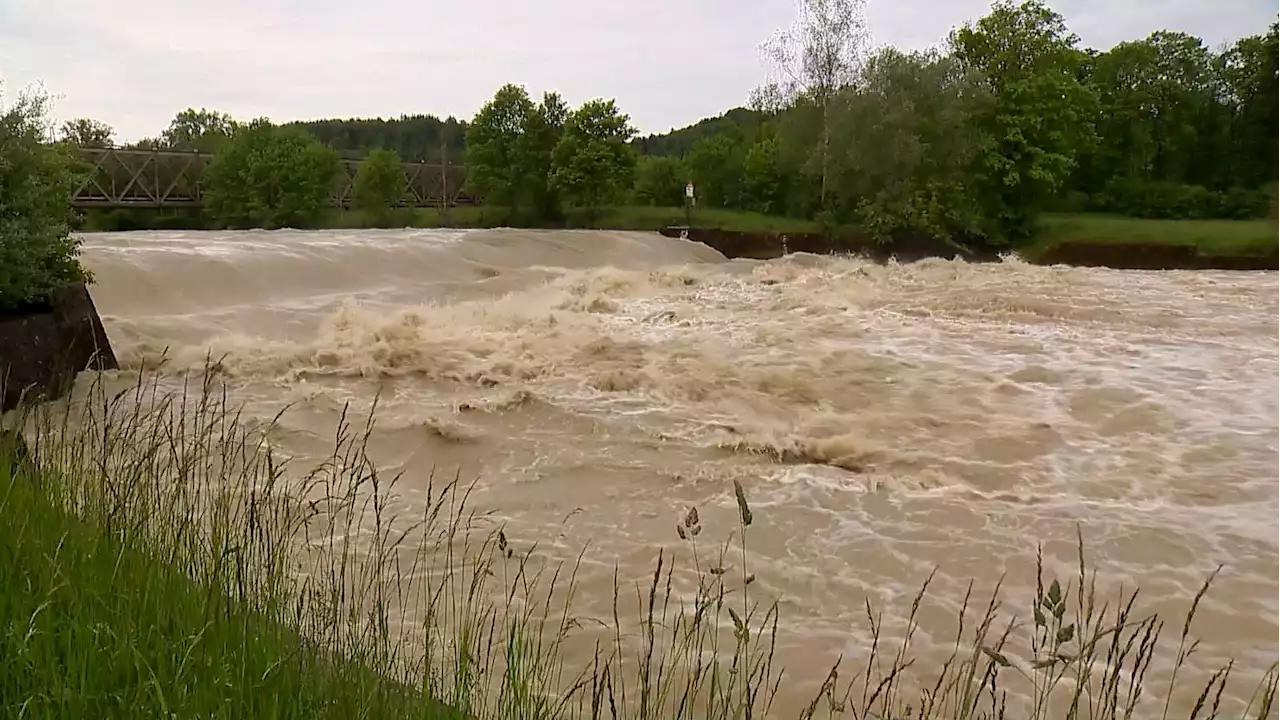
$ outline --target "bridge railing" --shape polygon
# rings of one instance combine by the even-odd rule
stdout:
[[[180,208],[201,207],[204,203],[204,174],[213,158],[213,154],[194,151],[82,147],[77,149],[80,157],[93,168],[75,194],[72,204],[78,207],[131,208]],[[404,167],[405,192],[402,205],[416,207],[443,207],[474,203],[463,191],[466,178],[466,166],[458,164],[405,162]],[[336,179],[331,200],[337,207],[348,207],[352,204],[355,178],[362,160],[342,160],[342,171]]]

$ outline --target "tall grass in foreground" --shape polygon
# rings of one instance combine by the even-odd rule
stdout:
[[[756,518],[741,485],[733,485],[739,527],[724,543],[709,542],[696,508],[685,509],[673,533],[678,552],[659,551],[651,574],[633,586],[616,575],[612,617],[575,616],[573,594],[582,557],[562,562],[511,538],[491,517],[471,511],[465,484],[441,481],[410,503],[365,455],[373,414],[362,425],[342,418],[329,459],[313,468],[293,468],[270,447],[271,425],[255,426],[233,409],[211,371],[173,390],[155,374],[116,394],[99,381],[70,400],[25,411],[19,419],[29,453],[8,439],[0,445],[0,708],[9,717],[658,718],[764,718],[780,713],[772,704],[784,675],[773,659],[780,626],[777,599],[756,597],[748,540]],[[1252,700],[1227,714],[1223,692],[1242,672],[1230,665],[1195,682],[1179,674],[1196,647],[1190,625],[1211,577],[1177,622],[1178,640],[1171,677],[1147,677],[1165,621],[1137,609],[1137,593],[1102,601],[1081,545],[1078,575],[1065,584],[1040,572],[1036,604],[1020,617],[1001,607],[998,587],[984,603],[966,595],[950,658],[934,668],[913,661],[911,643],[928,580],[908,610],[905,636],[888,637],[882,615],[865,605],[873,642],[857,658],[837,659],[800,717],[846,715],[856,718],[1173,717],[1175,696],[1187,695],[1185,717],[1274,717],[1278,668],[1251,669]],[[588,661],[574,666],[565,661],[567,642],[589,642]]]

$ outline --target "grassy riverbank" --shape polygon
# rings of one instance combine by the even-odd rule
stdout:
[[[269,447],[270,427],[248,427],[208,375],[174,394],[142,380],[132,389],[94,387],[78,403],[49,405],[26,420],[30,460],[0,444],[0,619],[0,717],[495,718],[764,718],[782,676],[772,653],[780,626],[776,601],[752,585],[750,539],[753,525],[766,522],[735,483],[739,526],[722,546],[689,509],[646,577],[617,581],[612,618],[582,618],[571,611],[576,562],[554,560],[467,509],[466,489],[452,483],[429,489],[411,518],[391,513],[395,479],[380,476],[363,451],[373,425],[344,422],[335,433],[333,455],[314,468],[287,468]],[[1002,717],[1006,691],[1031,700],[1015,717],[1062,717],[1074,703],[1095,718],[1137,708],[1139,716],[1158,716],[1169,689],[1175,690],[1174,708],[1194,706],[1196,697],[1216,707],[1224,690],[1254,700],[1231,716],[1266,719],[1274,710],[1277,668],[1241,668],[1204,677],[1146,675],[1154,656],[1177,653],[1159,667],[1182,667],[1200,594],[1188,599],[1188,617],[1168,619],[1178,638],[1159,640],[1165,620],[1142,611],[1132,596],[1108,597],[1081,561],[1078,575],[1060,582],[1041,573],[1033,616],[1011,615],[996,599],[967,598],[951,659],[940,667],[918,663],[909,646],[928,582],[897,624],[869,611],[872,645],[834,665],[827,678],[811,678],[815,699],[800,717],[823,717],[855,709],[858,717],[903,717],[907,707],[929,718]],[[578,667],[566,667],[562,648],[574,636],[596,650]],[[888,627],[907,627],[905,644],[890,638]]]
[[[1159,220],[1097,214],[1078,213],[1074,214],[1052,214],[1042,217],[1042,234],[1034,243],[1033,248],[1042,248],[1063,242],[1110,244],[1159,244],[1193,246],[1202,254],[1233,256],[1261,256],[1276,252],[1279,240],[1277,220]]]
[[[10,631],[0,637],[0,697],[6,698],[3,710],[17,717],[105,718],[118,717],[456,717],[426,705],[416,690],[387,680],[357,655],[331,657],[301,637],[295,624],[285,619],[290,609],[287,599],[268,593],[243,595],[230,566],[220,579],[215,569],[176,561],[162,549],[129,536],[129,528],[116,528],[98,509],[78,517],[47,494],[58,482],[45,474],[0,471],[0,485],[6,522],[0,525],[0,580],[6,589],[0,597],[0,614]]]
[[[159,417],[116,413],[98,428],[108,432],[84,454],[57,425],[44,425],[33,445],[42,462],[30,463],[10,436],[0,437],[0,615],[7,632],[0,632],[0,717],[47,718],[356,718],[453,718],[461,716],[424,695],[420,688],[396,681],[384,640],[349,634],[353,627],[334,602],[302,602],[286,580],[285,540],[291,520],[270,490],[238,507],[198,495],[212,491],[195,478],[204,471],[220,482],[269,480],[270,470],[251,460],[233,436],[226,443],[215,435],[231,426],[182,426]],[[105,467],[90,466],[101,458],[111,458]]]

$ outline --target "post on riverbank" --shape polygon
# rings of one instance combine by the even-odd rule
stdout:
[[[695,202],[695,190],[692,181],[688,181],[685,187],[685,200],[684,205],[685,213],[686,227],[692,228],[692,224],[691,215],[693,206]]]

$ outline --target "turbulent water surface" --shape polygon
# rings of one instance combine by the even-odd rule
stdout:
[[[703,245],[641,233],[490,231],[104,233],[86,236],[85,259],[98,278],[93,294],[121,363],[135,368],[166,354],[175,367],[200,367],[209,351],[220,357],[235,399],[266,420],[288,405],[278,443],[297,456],[326,452],[344,401],[363,409],[381,392],[373,453],[407,485],[424,484],[433,467],[480,478],[478,502],[508,518],[514,536],[575,549],[590,540],[596,564],[583,571],[581,601],[598,611],[607,607],[613,562],[632,580],[650,571],[657,546],[676,543],[675,520],[690,504],[699,506],[711,537],[721,539],[733,528],[731,479],[740,479],[756,509],[752,560],[761,590],[783,596],[779,660],[788,667],[783,705],[814,689],[836,655],[857,656],[866,641],[864,600],[903,613],[923,578],[939,566],[918,647],[925,654],[949,650],[955,627],[944,621],[973,577],[986,592],[1007,572],[1005,602],[1027,608],[1037,541],[1045,542],[1053,569],[1070,574],[1077,525],[1108,590],[1141,584],[1149,608],[1179,612],[1215,565],[1225,566],[1197,621],[1203,644],[1191,662],[1200,672],[1234,656],[1254,679],[1277,655],[1277,283],[1274,273],[1139,272],[932,261],[897,267],[806,255],[771,261],[729,261]]]

